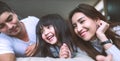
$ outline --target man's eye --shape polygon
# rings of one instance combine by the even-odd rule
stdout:
[[[8,17],[6,22],[9,22],[13,20],[13,16],[12,15],[8,15],[10,16]]]
[[[13,21],[12,20],[11,16],[8,20],[7,18],[7,22]]]

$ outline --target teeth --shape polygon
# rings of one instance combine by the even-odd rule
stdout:
[[[51,35],[46,38],[49,40],[54,36],[52,35]]]

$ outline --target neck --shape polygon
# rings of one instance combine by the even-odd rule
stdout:
[[[20,23],[22,27],[21,31],[16,37],[26,42],[28,41],[28,37],[24,24],[22,22]]]
[[[94,37],[89,40],[92,41],[93,41],[97,39],[97,37],[95,35]]]

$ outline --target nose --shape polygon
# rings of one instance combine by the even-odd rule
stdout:
[[[44,29],[44,32],[45,36],[49,33],[48,29]]]
[[[8,23],[6,23],[6,24],[9,30],[10,29],[12,28],[12,24]]]
[[[79,33],[82,29],[82,25],[79,25],[78,23],[77,30]]]

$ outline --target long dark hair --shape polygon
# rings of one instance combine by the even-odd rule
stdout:
[[[58,45],[52,45],[47,43],[42,39],[41,32],[41,27],[46,26],[53,25],[53,26],[55,30],[56,35],[57,35],[58,42],[61,46],[63,43],[66,43],[70,49],[72,54],[74,52],[73,43],[72,44],[73,39],[71,34],[69,26],[68,27],[67,23],[60,15],[56,14],[50,14],[46,15],[40,18],[41,19],[38,23],[36,28],[36,32],[38,44],[38,51],[36,51],[40,53],[38,55],[42,57],[50,56],[51,57],[55,57],[52,53],[50,49],[51,47],[54,48]],[[57,57],[59,57],[59,52],[58,55]],[[58,48],[60,47],[59,45]]]
[[[72,11],[71,12],[69,16],[70,22],[72,25],[72,16],[76,13],[80,12],[87,16],[88,17],[92,19],[99,19],[109,23],[109,24],[113,24],[109,21],[107,21],[105,17],[98,11],[92,6],[85,4],[80,4]],[[76,43],[82,50],[86,51],[88,55],[94,59],[95,59],[96,55],[100,54],[107,55],[105,53],[101,53],[99,52],[94,48],[93,47],[90,42],[86,42],[76,35],[78,39],[79,40],[75,42],[78,42]],[[119,37],[120,37],[120,36],[115,33],[112,31],[111,32],[111,28],[112,26],[109,27],[109,28],[105,33],[107,37],[107,38],[112,39],[114,45],[115,44],[119,49],[120,47],[120,38],[116,38]]]

